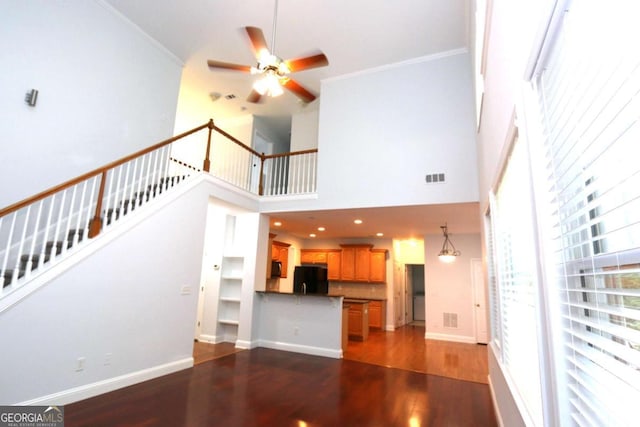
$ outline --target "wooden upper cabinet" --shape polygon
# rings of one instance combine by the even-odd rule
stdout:
[[[346,281],[360,281],[369,282],[370,266],[370,251],[373,245],[341,245],[342,249],[341,266],[341,280]]]
[[[373,282],[386,283],[386,255],[387,251],[384,249],[372,249],[370,252],[370,269],[369,280]]]
[[[341,272],[341,261],[342,255],[340,250],[328,250],[327,253],[328,278],[328,280],[340,280]]]
[[[301,252],[301,264],[328,264],[327,255],[327,250],[303,249]]]
[[[301,250],[301,264],[325,264],[328,268],[328,279],[332,281],[358,282],[375,283],[386,283],[386,249],[373,249],[373,245],[363,244],[347,244],[341,245],[341,249],[305,249]]]
[[[341,253],[341,269],[340,280],[351,281],[355,280],[355,247],[343,247]]]
[[[364,247],[360,248],[356,248],[355,255],[355,281],[370,281],[370,268],[371,264],[370,251],[370,247]]]
[[[271,250],[271,258],[273,261],[277,261],[281,262],[282,266],[281,271],[281,278],[287,278],[288,262],[288,251],[291,244],[275,241],[273,240]]]

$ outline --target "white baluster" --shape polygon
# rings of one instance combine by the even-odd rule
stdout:
[[[77,186],[74,186],[72,191],[72,195],[70,203],[68,210],[66,221],[66,224],[64,238],[65,242],[68,242],[68,239],[71,228],[72,217],[73,209],[75,202],[77,190]],[[70,243],[73,244],[73,241]]]
[[[61,203],[58,209],[58,217],[56,223],[56,229],[54,234],[56,242],[60,235],[60,229],[63,219],[62,217],[66,201],[67,189],[62,191],[62,196]],[[66,240],[63,239],[61,249],[62,253],[66,252],[67,247]]]
[[[25,276],[29,277],[31,273],[33,264],[33,254],[34,256],[37,241],[37,237],[39,232],[40,219],[41,217],[44,200],[42,198],[38,204],[38,208],[37,210],[35,224],[30,236],[31,240],[31,244],[29,248],[27,262],[25,266]],[[21,257],[21,251],[18,255]]]
[[[18,281],[20,262],[20,257],[23,251],[29,221],[31,210],[32,205],[27,206],[24,220],[24,224],[22,228],[22,232],[19,241],[19,245],[17,253],[15,265],[14,269],[14,273],[11,284],[15,284]]]
[[[38,264],[40,267],[40,263],[44,263],[44,259],[46,255],[46,246],[49,236],[52,225],[51,221],[52,221],[54,209],[55,208],[56,198],[57,194],[53,194],[50,199],[50,203],[48,211],[47,218],[44,230],[43,242],[42,247],[40,254],[41,259]],[[50,259],[54,258],[54,254],[50,254]],[[55,242],[54,244],[54,253],[55,251]]]
[[[77,216],[76,227],[75,227],[77,231],[74,237],[74,244],[78,243],[83,237],[85,233],[85,227],[82,226],[82,218],[85,207],[86,199],[86,195],[88,180],[84,180],[82,184],[82,188],[79,206],[78,207],[78,211],[76,215]],[[84,229],[83,230],[81,235],[80,229]]]
[[[15,228],[16,219],[17,219],[18,212],[14,212],[10,215],[12,215],[11,225],[10,225],[5,253],[1,270],[2,274],[2,284],[4,287],[4,275],[6,272],[9,259],[9,255],[11,250],[11,245]],[[17,276],[18,272],[14,271],[14,276]],[[0,218],[1,221],[4,218]],[[13,283],[13,277],[11,281]]]

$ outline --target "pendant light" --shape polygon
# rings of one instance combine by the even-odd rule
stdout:
[[[456,257],[461,255],[461,252],[455,249],[455,247],[449,238],[448,229],[446,222],[445,225],[440,227],[442,230],[444,236],[444,240],[441,251],[439,252],[438,256],[441,262],[450,263],[454,261]]]

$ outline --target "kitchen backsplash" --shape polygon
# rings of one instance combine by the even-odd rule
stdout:
[[[346,297],[367,299],[369,298],[382,299],[386,299],[386,285],[382,284],[348,283],[350,282],[329,282],[329,294],[340,294]]]

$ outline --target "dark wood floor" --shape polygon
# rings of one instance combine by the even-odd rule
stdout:
[[[232,354],[196,365],[192,368],[76,403],[65,406],[65,426],[306,426],[495,426],[496,422],[487,385],[353,361],[332,359],[260,348]]]

